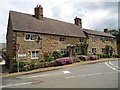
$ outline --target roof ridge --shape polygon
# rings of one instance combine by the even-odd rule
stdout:
[[[59,20],[46,17],[42,17],[44,18],[41,20],[35,18],[32,14],[28,14],[15,11],[12,11],[11,9],[10,13],[12,14],[9,16],[13,18],[11,18],[13,25],[13,30],[22,31],[31,32],[35,31],[34,32],[42,33],[55,34],[53,33],[60,35],[66,34],[68,36],[73,36],[82,37],[86,37],[83,31],[84,30],[80,30],[83,29],[78,26],[72,23],[61,21]]]
[[[56,21],[66,23],[71,24],[76,26],[78,26],[74,24],[69,22],[60,20],[58,19],[46,17],[42,17],[44,18]],[[10,10],[10,13],[13,12],[22,14],[27,15],[34,16],[34,14],[25,13],[12,10]]]

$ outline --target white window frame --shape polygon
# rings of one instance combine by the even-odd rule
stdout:
[[[40,57],[39,51],[31,51],[31,59],[39,59]],[[33,52],[35,52],[35,56],[34,58],[33,56]],[[36,52],[38,52],[39,56],[37,58],[37,53]]]
[[[25,41],[35,41],[35,34],[27,33],[25,33],[24,38]],[[28,39],[26,39],[26,35],[30,35],[30,38]],[[34,36],[34,39],[32,39],[32,36]]]
[[[61,49],[62,56],[63,54],[64,56],[67,52],[67,50],[65,49]]]
[[[92,48],[92,53],[94,54],[95,53],[96,54],[97,49],[96,48]]]

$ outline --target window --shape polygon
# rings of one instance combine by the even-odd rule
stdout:
[[[33,34],[25,34],[25,40],[27,41],[31,41],[35,40],[35,35]]]
[[[31,54],[31,59],[39,59],[39,52],[37,51],[32,51]]]
[[[96,48],[92,48],[92,52],[95,56],[96,52]]]
[[[83,42],[84,40],[84,38],[80,38],[80,42]]]
[[[60,37],[60,41],[63,41],[67,38],[64,37]]]
[[[61,49],[62,56],[63,54],[64,56],[67,52],[67,50],[65,49]]]
[[[106,49],[104,48],[102,48],[102,53],[105,54],[106,53]]]
[[[101,41],[104,42],[105,42],[105,37],[101,37]]]
[[[108,41],[111,39],[108,37],[106,37],[105,40]]]
[[[92,36],[92,42],[95,42],[96,41],[96,37],[94,36]]]
[[[80,48],[76,48],[75,51],[77,54],[80,54],[81,52]]]

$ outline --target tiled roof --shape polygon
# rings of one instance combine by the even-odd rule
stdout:
[[[48,18],[44,17],[43,16],[42,20],[40,20],[34,17],[34,15],[27,14],[14,11],[10,11],[10,17],[12,22],[13,30],[18,31],[33,32],[47,34],[62,35],[77,37],[86,37],[82,29],[78,26],[74,24],[61,21]]]
[[[83,29],[84,32],[89,34],[96,35],[104,36],[111,37],[116,37],[114,36],[109,33],[102,32],[93,30],[87,29]]]

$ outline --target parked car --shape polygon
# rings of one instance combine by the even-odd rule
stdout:
[[[60,58],[55,60],[56,64],[56,65],[60,65],[71,64],[73,63],[73,58],[71,57],[66,57],[64,58]]]
[[[91,55],[90,57],[89,55],[90,60],[95,60],[99,59],[99,57],[95,55]]]
[[[85,61],[89,60],[89,57],[84,55],[80,55],[77,57],[81,60]]]

